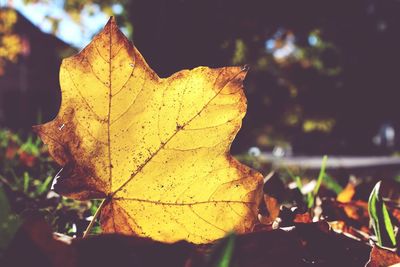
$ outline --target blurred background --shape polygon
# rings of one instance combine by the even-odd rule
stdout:
[[[52,161],[46,148],[41,141],[32,131],[32,125],[52,120],[58,112],[61,97],[58,76],[62,59],[78,52],[103,28],[110,16],[115,16],[122,31],[131,39],[153,69],[163,78],[180,70],[200,66],[220,67],[232,65],[250,65],[250,70],[245,81],[245,91],[248,101],[248,110],[241,129],[232,147],[233,153],[242,161],[276,180],[279,186],[266,185],[263,193],[283,195],[278,203],[291,203],[288,207],[315,207],[315,196],[331,201],[336,198],[340,203],[360,201],[364,217],[354,216],[368,232],[369,219],[366,207],[370,192],[379,178],[384,180],[384,194],[397,210],[400,204],[400,106],[397,92],[400,88],[400,0],[325,0],[88,0],[0,0],[0,257],[17,230],[23,213],[40,210],[54,231],[72,236],[82,236],[100,202],[96,200],[80,202],[65,198],[50,190],[60,167]],[[97,223],[91,233],[97,233],[101,230]],[[324,154],[329,154],[329,160],[321,161]],[[330,174],[325,173],[325,164]]]
[[[400,77],[397,65],[400,60],[400,0],[379,1],[375,0],[329,1],[307,0],[303,1],[285,0],[146,0],[132,1],[94,0],[90,1],[72,0],[1,0],[0,25],[0,126],[17,131],[30,132],[31,125],[50,120],[57,114],[60,102],[60,91],[58,79],[59,66],[62,59],[82,49],[105,24],[110,16],[115,16],[124,33],[131,39],[147,60],[150,66],[162,77],[166,77],[177,71],[202,65],[214,67],[249,64],[251,69],[245,82],[246,93],[249,104],[243,127],[234,143],[233,149],[237,154],[255,146],[264,151],[271,151],[277,145],[289,153],[310,155],[321,154],[361,155],[390,154],[398,150],[400,141],[396,133],[399,128],[400,108],[397,97],[400,83]]]

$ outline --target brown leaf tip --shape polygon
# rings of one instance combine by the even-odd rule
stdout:
[[[242,71],[247,72],[250,70],[250,65],[248,64],[246,64],[242,66]]]
[[[114,26],[114,27],[117,26],[116,20],[114,16],[111,16],[106,24],[104,28],[106,28]]]

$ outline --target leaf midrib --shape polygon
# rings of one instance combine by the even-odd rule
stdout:
[[[109,182],[110,192],[112,189],[112,171],[113,165],[112,167],[111,152],[111,147],[110,128],[111,124],[110,123],[111,115],[112,95],[112,35],[114,22],[110,24],[109,39],[109,63],[108,61],[109,67],[109,105],[108,109],[107,126],[108,149],[109,170]]]

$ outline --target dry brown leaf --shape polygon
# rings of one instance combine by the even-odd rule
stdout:
[[[71,246],[72,238],[67,236],[53,233],[51,228],[47,223],[43,217],[37,214],[30,214],[16,233],[6,250],[2,253],[1,266],[6,266],[10,267],[19,266],[41,266],[64,267],[73,267],[77,266],[77,252],[75,248]]]
[[[340,206],[342,206],[344,211],[348,217],[356,221],[360,221],[361,222],[365,221],[369,221],[368,207],[368,203],[364,201],[360,200],[355,200],[357,201],[353,201],[346,203],[339,203]]]
[[[367,262],[366,267],[385,267],[394,265],[400,263],[400,256],[395,252],[394,252],[374,246],[371,251],[370,255],[370,259],[368,263]]]
[[[63,61],[60,72],[60,81],[62,89],[62,103],[57,117],[51,122],[35,127],[42,140],[46,143],[53,158],[64,167],[55,189],[64,195],[77,199],[106,198],[101,214],[101,226],[105,233],[115,232],[150,237],[156,240],[171,242],[182,239],[197,243],[210,242],[233,230],[239,233],[248,232],[256,221],[258,204],[262,196],[262,175],[241,164],[229,154],[230,146],[241,125],[246,109],[246,99],[243,92],[243,81],[248,69],[239,67],[227,67],[216,69],[204,67],[180,71],[167,78],[159,78],[147,64],[142,56],[118,29],[114,19],[110,19],[105,27],[82,52]]]
[[[272,224],[279,215],[280,209],[280,204],[276,198],[272,196],[265,194],[264,195],[263,199],[264,201],[266,212],[267,214],[264,216],[259,216],[259,219],[262,224],[267,224],[265,225]]]
[[[312,219],[310,214],[308,213],[305,213],[301,214],[296,214],[294,219],[294,223],[312,223]]]

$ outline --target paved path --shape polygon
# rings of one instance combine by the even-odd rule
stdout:
[[[344,169],[363,168],[369,167],[390,166],[400,166],[400,157],[384,156],[329,156],[328,154],[327,168],[334,168],[332,169],[340,168]],[[309,169],[319,169],[321,165],[322,161],[322,156],[313,156],[309,157],[305,156],[295,156],[278,158],[273,156],[269,153],[263,153],[258,157],[260,161],[265,162],[271,163],[275,167],[299,167]]]

